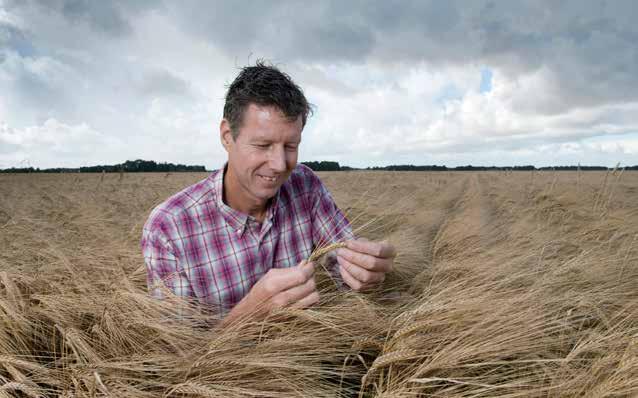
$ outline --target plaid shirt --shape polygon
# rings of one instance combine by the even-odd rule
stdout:
[[[269,269],[291,267],[308,258],[315,247],[354,237],[349,223],[317,176],[306,166],[299,164],[271,201],[263,223],[226,205],[222,199],[224,169],[215,171],[207,178],[179,192],[154,209],[143,229],[141,245],[147,269],[147,280],[150,293],[157,298],[163,297],[161,286],[165,286],[178,296],[189,297],[223,315],[239,302]],[[333,257],[331,273],[336,276],[335,262]]]

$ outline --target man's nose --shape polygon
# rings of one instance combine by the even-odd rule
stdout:
[[[279,148],[275,147],[271,152],[270,161],[270,166],[273,171],[280,172],[284,172],[286,169],[286,161],[285,152],[284,148]]]

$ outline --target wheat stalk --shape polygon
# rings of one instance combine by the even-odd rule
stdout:
[[[336,242],[321,248],[315,249],[311,254],[308,260],[309,261],[316,261],[322,257],[324,255],[330,252],[339,248],[343,248],[347,246],[345,242]]]

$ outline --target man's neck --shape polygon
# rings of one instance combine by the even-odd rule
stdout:
[[[223,180],[223,200],[225,204],[234,209],[250,216],[251,216],[261,223],[265,218],[270,200],[263,202],[243,195],[242,188],[231,175],[229,176],[230,171],[227,167],[224,171]]]

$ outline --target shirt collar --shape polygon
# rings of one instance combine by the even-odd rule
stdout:
[[[227,163],[225,163],[223,167],[211,175],[211,180],[215,194],[215,203],[227,223],[241,236],[243,234],[249,219],[248,215],[229,206],[223,201],[223,186],[224,176],[227,169]],[[273,221],[277,212],[281,187],[270,201],[268,207],[265,221]]]

